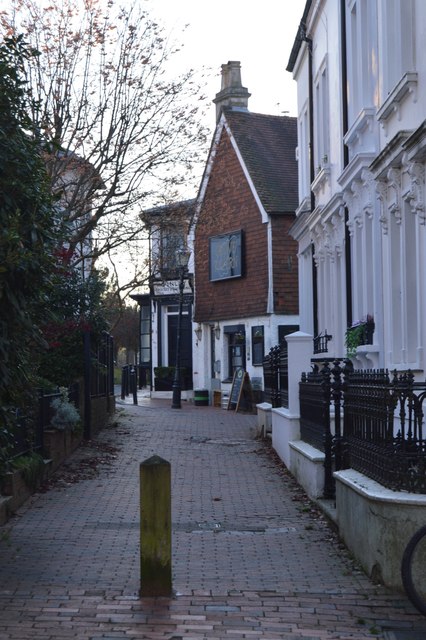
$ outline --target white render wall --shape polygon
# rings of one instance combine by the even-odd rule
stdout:
[[[210,377],[211,365],[211,326],[220,328],[220,339],[215,338],[215,355],[220,364],[220,370],[216,374],[215,383],[217,388],[226,391],[230,389],[230,384],[221,382],[227,377],[228,363],[228,344],[226,335],[223,328],[230,325],[244,325],[246,340],[246,370],[251,378],[263,378],[263,370],[262,365],[253,365],[251,350],[251,327],[260,325],[264,327],[264,352],[266,356],[270,349],[278,343],[278,325],[299,325],[299,319],[298,315],[285,316],[269,315],[250,318],[236,318],[224,321],[200,324],[202,332],[202,337],[199,341],[194,331],[198,328],[194,323],[193,342],[193,375],[194,389],[211,389],[212,382]]]
[[[415,141],[411,135],[424,124],[426,113],[426,58],[422,49],[426,34],[426,3],[422,0],[346,0],[348,99],[349,122],[344,141],[348,148],[349,164],[343,166],[342,73],[340,30],[340,4],[332,0],[312,3],[307,20],[307,35],[312,41],[315,178],[311,186],[315,199],[315,210],[310,212],[309,186],[305,178],[309,149],[304,126],[309,98],[308,67],[308,44],[302,43],[293,71],[298,89],[298,106],[299,210],[292,233],[299,243],[299,267],[300,329],[307,332],[313,332],[313,287],[311,254],[313,245],[317,271],[318,331],[332,335],[328,356],[345,357],[344,337],[348,322],[346,315],[345,210],[348,214],[347,227],[351,241],[352,323],[363,321],[367,315],[373,315],[375,323],[374,344],[358,348],[354,363],[359,368],[385,367],[401,369],[413,368],[421,378],[424,367],[423,351],[426,338],[425,239],[425,132],[420,132]],[[329,135],[326,161],[319,157],[319,129]],[[320,83],[326,76],[327,92],[322,92]],[[320,120],[326,113],[326,125]]]

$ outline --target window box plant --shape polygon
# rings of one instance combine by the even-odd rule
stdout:
[[[364,345],[369,345],[373,344],[373,338],[375,327],[374,319],[372,315],[368,314],[365,319],[362,320],[348,328],[345,335],[345,344],[347,351],[347,357],[353,357],[356,353],[357,347]]]

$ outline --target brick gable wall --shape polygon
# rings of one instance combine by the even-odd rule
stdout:
[[[227,133],[223,129],[195,232],[195,297],[194,320],[198,322],[211,322],[266,314],[268,289],[267,225],[262,222],[261,215]],[[274,263],[275,313],[296,314],[298,305],[297,262],[297,244],[287,233],[294,220],[293,216],[277,216],[272,218]],[[235,231],[241,229],[244,234],[244,277],[214,282],[209,281],[209,237]]]
[[[289,234],[289,230],[294,221],[294,216],[284,215],[277,215],[272,217],[273,272],[274,306],[275,313],[289,315],[298,314],[298,260],[297,256],[298,248],[298,243]]]
[[[261,216],[227,133],[223,130],[218,147],[195,233],[195,321],[203,322],[253,316],[266,313],[267,300],[267,227],[261,220]],[[214,282],[209,282],[209,237],[238,230],[243,229],[244,237],[244,276],[239,278]]]

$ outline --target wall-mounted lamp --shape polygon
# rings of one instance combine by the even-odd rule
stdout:
[[[198,323],[198,325],[196,329],[194,330],[195,336],[196,334],[197,341],[201,341],[203,330],[202,332],[202,327],[200,323]]]
[[[219,323],[218,325],[217,323],[214,329],[215,333],[215,335],[216,339],[220,340],[221,331]]]

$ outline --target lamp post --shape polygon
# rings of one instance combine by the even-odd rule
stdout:
[[[175,371],[172,389],[172,403],[171,408],[180,409],[181,407],[181,383],[180,360],[181,322],[182,323],[183,298],[184,284],[184,280],[189,259],[189,252],[185,251],[181,251],[178,255],[179,275],[179,302],[176,341],[176,354]]]

